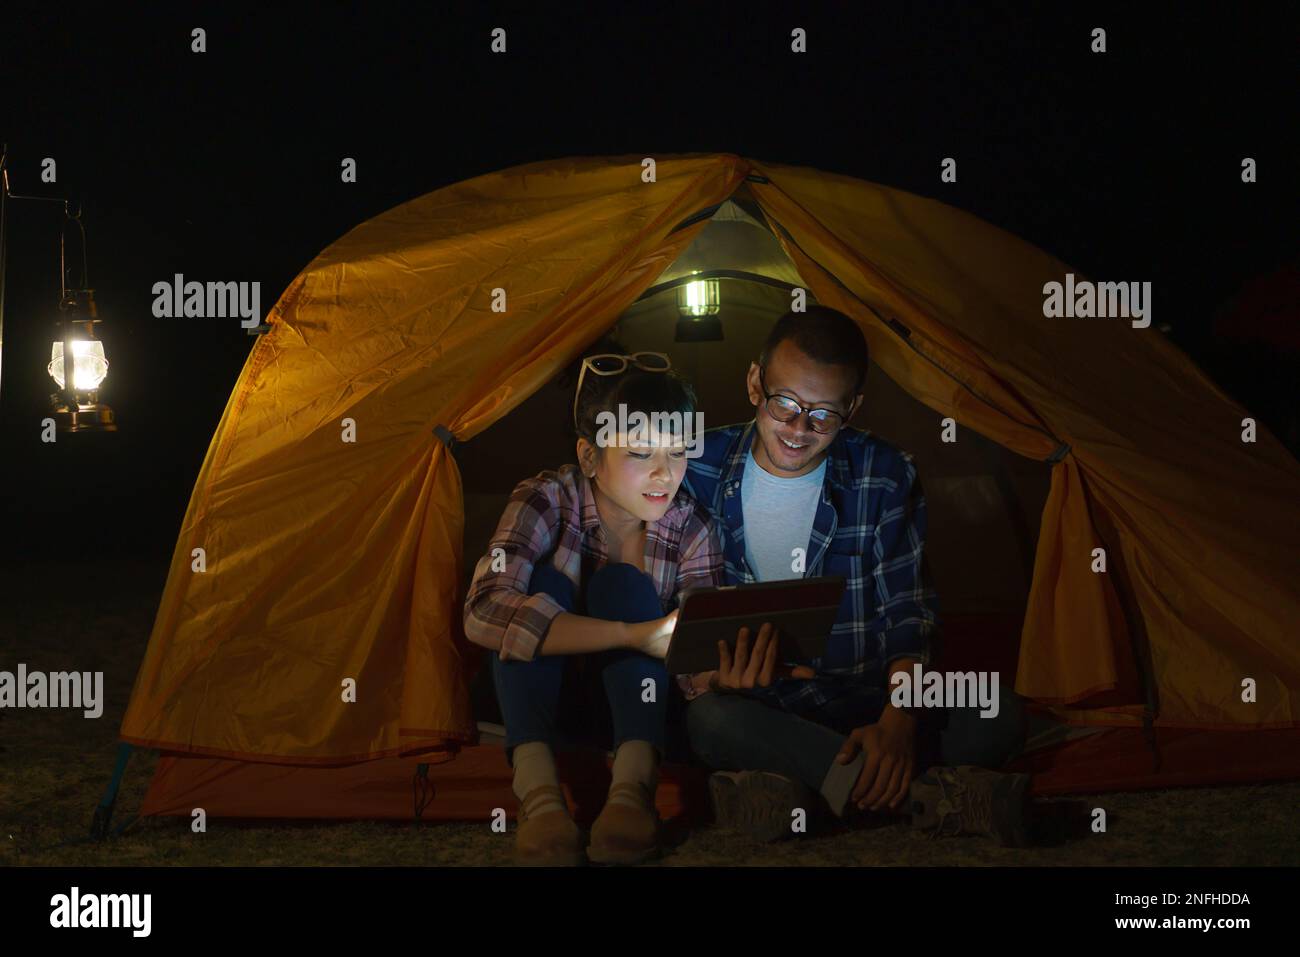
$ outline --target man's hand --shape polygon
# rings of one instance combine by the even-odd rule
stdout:
[[[750,629],[742,626],[738,633],[734,656],[725,641],[719,639],[719,667],[710,680],[709,688],[716,693],[770,686],[775,677],[813,678],[816,672],[805,666],[790,667],[777,665],[778,631],[768,622],[761,626],[751,653],[749,646]]]
[[[898,810],[908,795],[910,783],[915,775],[915,736],[917,720],[915,716],[887,704],[877,723],[864,726],[852,731],[835,760],[843,765],[852,760],[860,748],[865,753],[865,761],[851,798],[860,810]]]

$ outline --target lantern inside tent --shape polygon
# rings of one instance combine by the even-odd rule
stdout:
[[[679,311],[683,317],[696,318],[715,315],[720,311],[720,283],[718,279],[692,280],[678,287],[678,303]]]

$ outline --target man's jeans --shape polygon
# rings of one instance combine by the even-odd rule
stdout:
[[[602,745],[611,737],[615,749],[626,740],[646,740],[663,751],[670,682],[662,661],[636,651],[614,650],[586,655],[539,655],[530,661],[503,660],[491,652],[494,680],[506,730],[506,755],[510,760],[515,746],[534,741],[570,746],[592,733]],[[617,563],[602,567],[590,577],[585,593],[585,610],[588,617],[621,622],[645,622],[664,615],[652,579],[631,564]],[[530,582],[529,595],[545,592],[570,613],[577,608],[575,589],[569,578],[548,565],[537,566]],[[653,680],[653,695],[646,694],[646,679]],[[600,707],[602,696],[608,703],[608,711]]]
[[[799,780],[815,792],[820,789],[850,730],[877,721],[883,701],[878,697],[843,695],[802,717],[743,694],[709,692],[687,705],[686,724],[692,750],[703,763],[716,770],[768,770]],[[981,719],[978,708],[922,710],[917,730],[918,774],[935,764],[951,766],[969,764],[996,769],[1018,751],[1024,739],[1024,712],[1019,698],[1000,690],[998,716]]]

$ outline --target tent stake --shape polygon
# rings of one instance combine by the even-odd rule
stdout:
[[[428,763],[419,763],[413,777],[414,801],[414,819],[417,823],[421,820],[423,812],[432,801],[435,791],[428,781]]]
[[[90,830],[90,839],[100,842],[107,837],[119,786],[125,772],[133,747],[132,745],[123,743],[119,745],[117,757],[110,781],[94,813]]]

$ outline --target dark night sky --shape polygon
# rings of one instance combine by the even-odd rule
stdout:
[[[62,436],[53,448],[38,441],[49,390],[47,321],[57,302],[59,206],[11,203],[0,424],[0,561],[18,562],[67,555],[60,538],[71,531],[74,558],[118,556],[166,562],[209,441],[252,342],[235,320],[155,319],[151,284],[172,278],[261,280],[264,312],[313,256],[356,224],[410,198],[466,178],[520,163],[572,155],[724,151],[844,173],[940,199],[1006,228],[1098,279],[1153,281],[1156,322],[1172,322],[1174,339],[1249,406],[1294,394],[1268,385],[1284,369],[1242,370],[1208,334],[1211,312],[1248,280],[1297,256],[1295,16],[1266,5],[1142,14],[1090,4],[1044,14],[1001,4],[848,4],[788,15],[758,7],[655,3],[553,14],[536,5],[460,13],[438,4],[410,7],[276,6],[272,13],[159,6],[142,12],[10,3],[0,39],[0,137],[9,144],[10,182],[15,193],[71,196],[83,203],[90,267],[112,368],[102,395],[120,419],[116,435]],[[1238,164],[1247,154],[1259,160],[1260,183],[1241,185]],[[959,183],[938,182],[939,158],[958,157]],[[789,53],[791,27],[807,28],[810,53]],[[489,30],[507,28],[509,54],[489,53]],[[1109,53],[1089,53],[1089,30],[1107,28]],[[358,158],[359,183],[339,182],[343,156]],[[58,161],[58,185],[39,183],[40,160]],[[208,53],[188,52],[194,26],[208,29]]]

